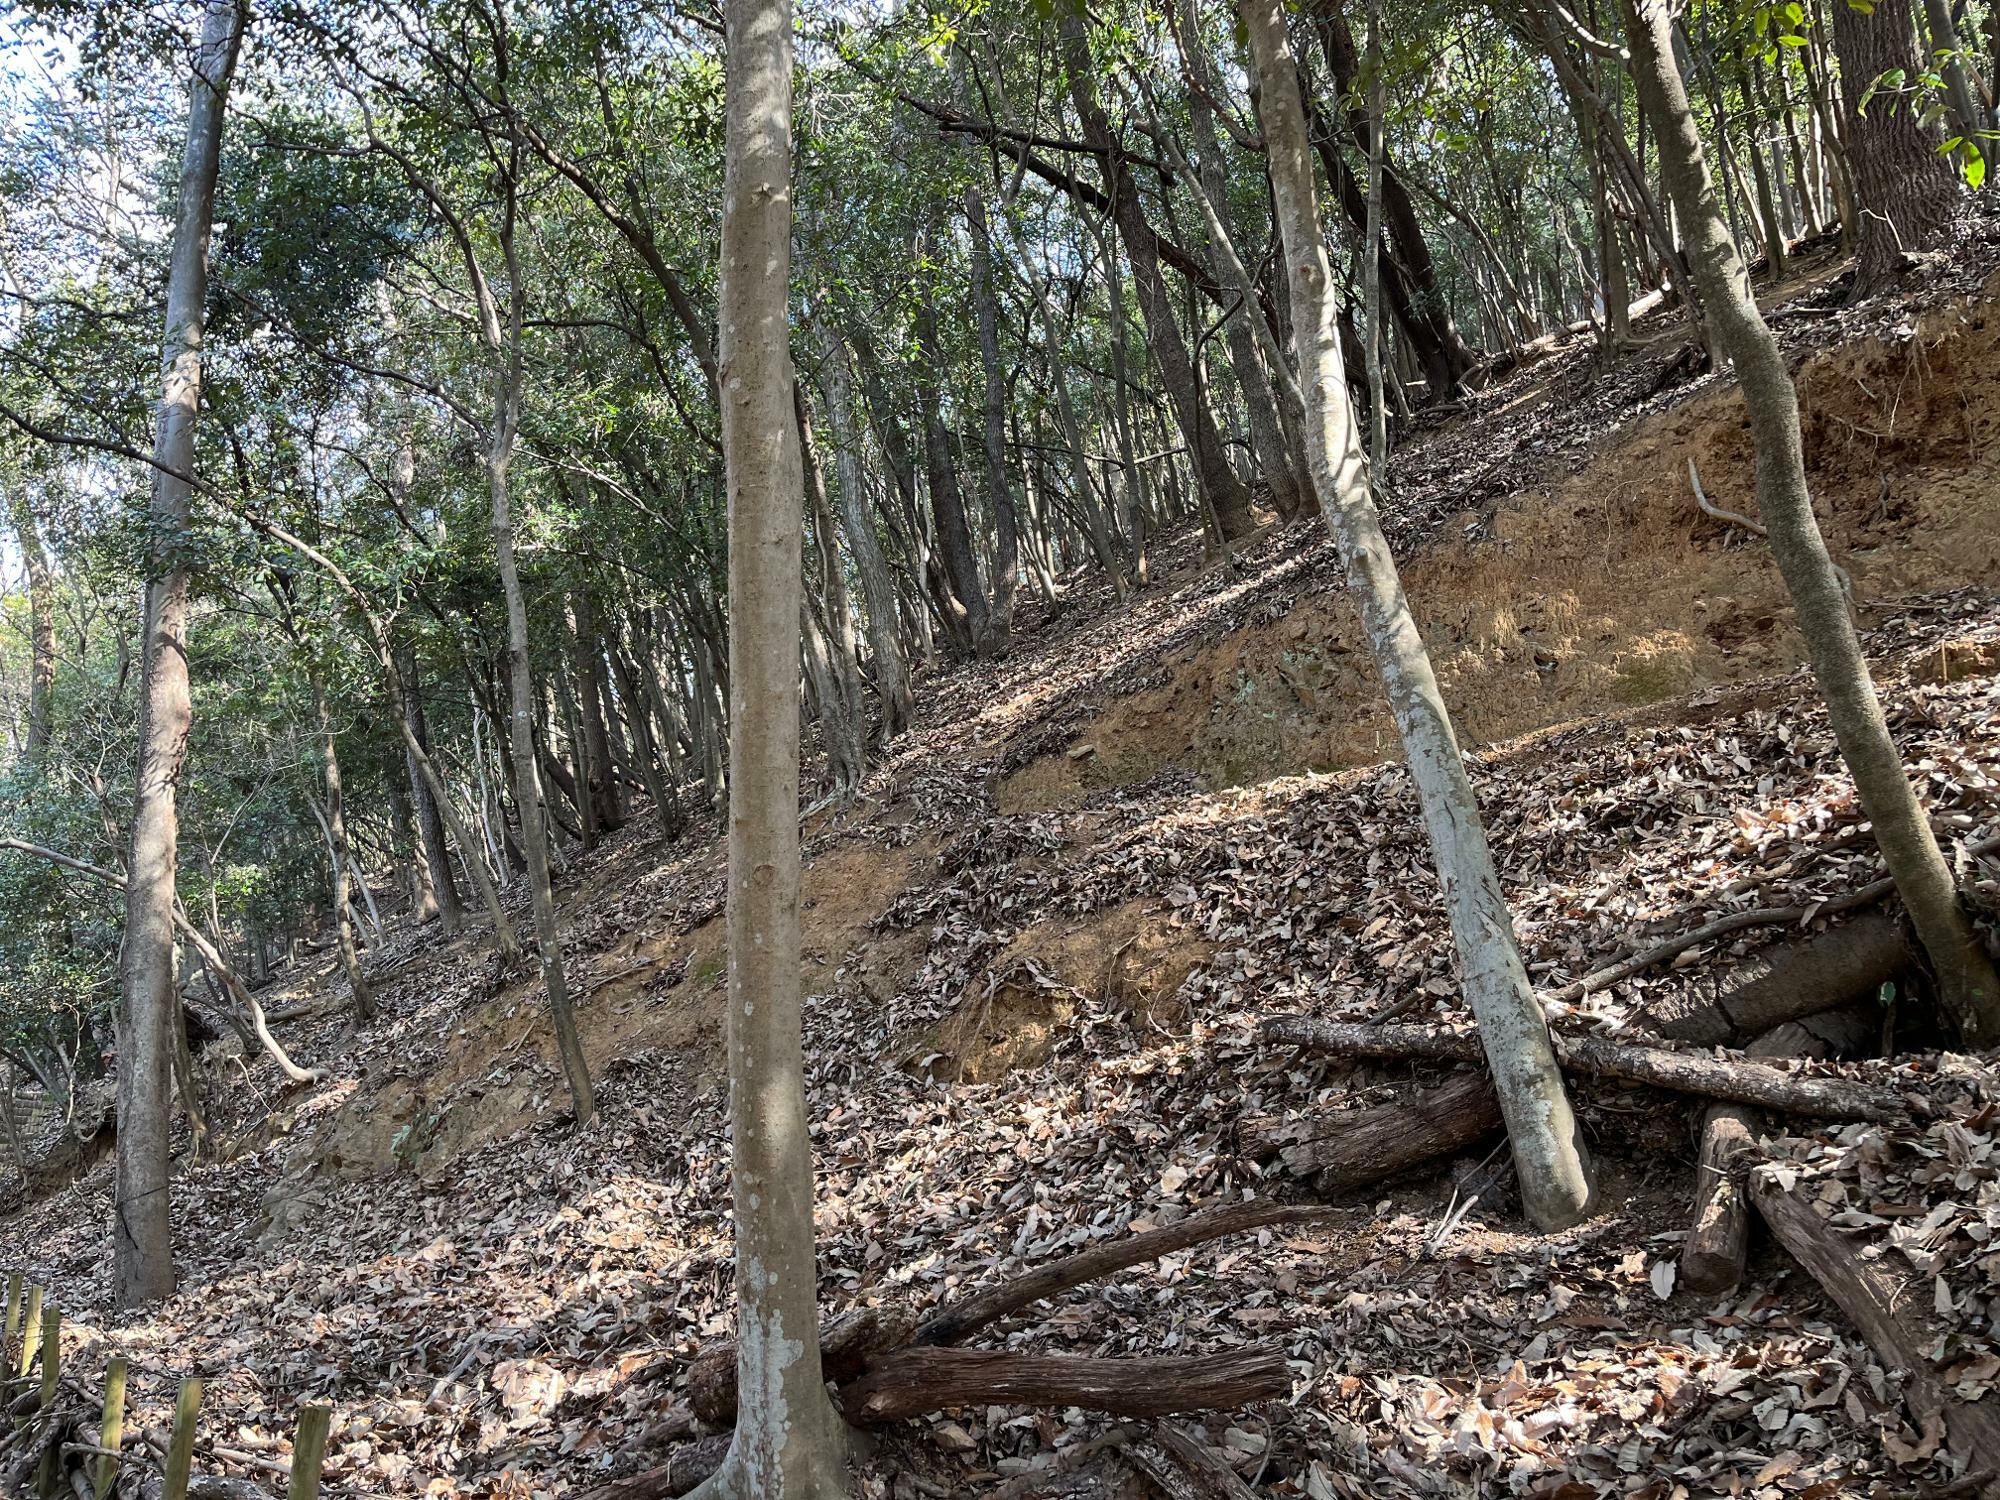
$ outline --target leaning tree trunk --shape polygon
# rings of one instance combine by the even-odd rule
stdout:
[[[729,507],[730,800],[727,905],[728,1039],[740,1403],[734,1436],[722,1468],[696,1493],[730,1500],[803,1500],[845,1493],[842,1430],[823,1383],[818,1333],[811,1146],[807,1128],[801,1020],[798,811],[802,476],[787,333],[791,223],[792,14],[789,0],[730,0],[726,7],[727,143],[720,276],[722,426]]]
[[[1901,70],[1905,81],[1919,76],[1910,0],[1877,0],[1867,13],[1845,0],[1832,0],[1834,45],[1839,60],[1846,143],[1853,172],[1858,211],[1856,272],[1850,298],[1857,301],[1881,289],[1893,276],[1901,253],[1918,249],[1949,217],[1956,195],[1956,175],[1949,161],[1938,153],[1935,133],[1920,121],[1913,85],[1877,90],[1862,110],[1862,97],[1886,71]]]
[[[1195,461],[1197,481],[1213,508],[1225,541],[1246,537],[1256,528],[1248,490],[1230,464],[1227,450],[1198,384],[1194,364],[1160,271],[1158,238],[1147,219],[1132,169],[1097,95],[1088,38],[1083,17],[1065,11],[1060,33],[1072,99],[1082,122],[1083,134],[1104,175],[1116,225],[1127,252],[1150,346],[1179,428]]]
[[[120,967],[121,1017],[118,1053],[117,1162],[112,1233],[116,1292],[126,1307],[169,1295],[174,1287],[169,1201],[171,1069],[178,1002],[174,953],[177,841],[176,793],[192,720],[185,638],[190,579],[178,545],[190,522],[196,427],[203,371],[207,262],[227,93],[245,25],[237,0],[208,0],[195,59],[167,291],[162,367],[163,394],[155,442],[151,517],[153,544],[146,595],[143,677],[139,705],[138,750]]]
[[[1591,1196],[1589,1170],[1545,1021],[1530,989],[1467,776],[1439,690],[1368,491],[1366,463],[1345,382],[1330,268],[1320,225],[1298,75],[1285,30],[1285,0],[1242,0],[1289,279],[1307,421],[1308,456],[1320,504],[1345,560],[1348,580],[1383,679],[1430,833],[1459,957],[1464,992],[1475,1017],[1509,1131],[1527,1212],[1544,1229],[1560,1228],[1584,1216]]]
[[[1632,58],[1642,106],[1654,123],[1666,185],[1688,237],[1690,264],[1719,342],[1735,367],[1748,411],[1756,458],[1756,492],[1763,525],[1790,595],[1832,726],[1887,865],[1937,977],[1941,1001],[1967,1044],[1981,1048],[2000,1041],[2000,980],[1958,899],[1955,884],[1891,738],[1832,562],[1814,516],[1804,469],[1796,392],[1781,351],[1756,306],[1746,269],[1723,220],[1679,71],[1673,61],[1667,0],[1625,0]]]

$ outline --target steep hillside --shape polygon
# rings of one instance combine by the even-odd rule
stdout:
[[[1220,568],[1184,536],[1159,551],[1159,585],[1124,606],[1087,589],[1004,662],[962,667],[926,683],[918,727],[852,804],[808,817],[807,1023],[827,1308],[939,1302],[1031,1263],[1252,1195],[1310,1198],[1270,1145],[1308,1116],[1381,1104],[1436,1070],[1313,1058],[1259,1041],[1268,1014],[1449,1019],[1459,1007],[1420,820],[1318,526],[1268,533]],[[0,1224],[0,1261],[54,1287],[78,1367],[130,1352],[140,1419],[159,1424],[176,1374],[209,1378],[204,1466],[253,1472],[305,1392],[335,1402],[334,1480],[357,1494],[562,1496],[660,1459],[683,1436],[689,1363],[729,1332],[729,1240],[721,1057],[721,850],[712,818],[670,846],[641,818],[559,882],[585,1046],[602,1083],[602,1118],[575,1133],[534,980],[494,985],[480,945],[396,922],[368,956],[384,1014],[357,1031],[331,961],[288,975],[264,1003],[305,1005],[285,1043],[329,1079],[299,1087],[223,1042],[203,1054],[219,1148],[184,1168],[176,1198],[183,1292],[130,1321],[107,1311],[108,1163]],[[1050,1351],[1160,1353],[1282,1343],[1294,1378],[1289,1399],[1211,1417],[1206,1434],[1259,1490],[1304,1495],[1944,1493],[1950,1447],[1900,1415],[1897,1380],[1806,1274],[1763,1245],[1741,1290],[1718,1302],[1675,1286],[1692,1176],[1691,1114],[1672,1096],[1591,1080],[1578,1091],[1606,1185],[1605,1212],[1561,1236],[1526,1233],[1489,1141],[1437,1172],[1338,1197],[1323,1219],[1196,1247],[988,1329],[981,1342]],[[1716,506],[1750,510],[1749,441],[1734,391],[1714,380],[1597,432],[1588,363],[1559,353],[1399,455],[1410,587],[1468,745],[1531,968],[1546,990],[1722,912],[1815,905],[1879,874],[1760,543],[1695,507],[1688,460]],[[1831,342],[1799,370],[1816,495],[1901,737],[1944,829],[1967,840],[2000,829],[2000,415],[2000,306],[1944,291],[1866,330],[1800,318]],[[1985,1071],[1947,1060],[1870,1073],[1936,1102],[1932,1126],[1814,1126],[1779,1146],[1816,1182],[1855,1180],[1874,1229],[1960,1203],[1929,1235],[1941,1369],[1975,1393],[2000,1370],[1984,1260],[1999,1093]],[[1030,1494],[1107,1426],[1079,1412],[988,1408],[888,1430],[870,1494]],[[1639,1015],[1704,995],[1780,928],[1752,927],[1553,1010],[1566,1028],[1627,1035]],[[1950,1151],[1963,1170],[1940,1177],[1905,1170]]]

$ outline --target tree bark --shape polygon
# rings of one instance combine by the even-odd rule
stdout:
[[[824,672],[819,704],[828,780],[833,794],[844,803],[853,797],[865,775],[867,735],[856,630],[824,476],[803,383],[794,381],[793,408],[798,429],[807,511],[813,534],[819,584],[816,609],[805,623],[807,652],[820,660]],[[812,629],[823,616],[823,630]]]
[[[1889,1369],[1905,1372],[1904,1397],[1920,1426],[1942,1415],[1947,1424],[1952,1450],[1965,1457],[1971,1471],[2000,1469],[2000,1411],[1990,1399],[1963,1403],[1936,1369],[1929,1352],[1934,1341],[1924,1306],[1931,1294],[1929,1279],[1896,1275],[1889,1260],[1863,1260],[1851,1239],[1839,1234],[1801,1194],[1785,1186],[1778,1166],[1763,1166],[1751,1172],[1751,1199],[1780,1242],[1824,1289]]]
[[[1282,1349],[1259,1345],[1212,1355],[1185,1357],[1100,1358],[919,1347],[900,1349],[873,1362],[867,1375],[842,1391],[842,1409],[853,1422],[873,1425],[954,1407],[996,1405],[1073,1406],[1136,1418],[1196,1410],[1234,1410],[1283,1393],[1291,1379]]]
[[[1065,11],[1061,23],[1061,40],[1071,96],[1082,124],[1084,140],[1097,158],[1112,202],[1114,221],[1126,249],[1151,349],[1180,430],[1194,460],[1197,480],[1214,511],[1225,541],[1240,539],[1256,529],[1248,490],[1232,467],[1215,421],[1197,386],[1193,363],[1159,268],[1159,239],[1148,221],[1128,159],[1097,97],[1088,37],[1082,17]]]
[[[996,541],[992,573],[992,594],[979,647],[982,656],[995,657],[1006,654],[1010,640],[1020,564],[1019,528],[1015,492],[1008,471],[1006,452],[1006,380],[1000,356],[991,238],[983,192],[971,183],[964,192],[964,207],[971,240],[971,284],[983,376],[982,429],[989,501]]]
[[[986,634],[986,602],[945,423],[940,378],[947,365],[938,334],[933,292],[926,287],[919,296],[915,322],[918,403],[923,434],[927,486],[944,588],[934,588],[947,629],[959,651],[970,654]]]
[[[835,453],[836,487],[841,523],[861,587],[874,684],[881,710],[883,740],[894,740],[909,726],[915,705],[900,637],[895,587],[880,540],[871,521],[862,466],[862,443],[845,347],[832,320],[823,317],[816,321],[824,357],[821,370]]]
[[[191,515],[196,426],[202,385],[208,251],[224,123],[224,107],[246,22],[237,0],[205,0],[200,39],[196,50],[168,280],[162,360],[162,399],[155,443],[138,748],[121,958],[117,1104],[119,1124],[112,1232],[116,1300],[128,1307],[169,1295],[174,1287],[170,1217],[169,1088],[177,996],[173,950],[177,847],[176,795],[192,720],[186,644],[189,574],[180,552]]]
[[[38,766],[47,752],[52,733],[54,688],[56,679],[55,592],[49,560],[31,504],[24,490],[17,489],[11,499],[13,528],[24,559],[27,579],[30,626],[29,702],[22,751],[23,762],[30,767]]]
[[[1833,0],[1833,39],[1840,66],[1840,89],[1847,145],[1858,203],[1857,263],[1850,301],[1858,301],[1882,289],[1894,276],[1901,254],[1918,250],[1948,218],[1956,195],[1956,175],[1950,162],[1938,153],[1936,133],[1920,122],[1914,82],[1919,73],[1910,0],[1875,0],[1868,13],[1842,0]],[[1886,71],[1903,70],[1904,86],[1877,90],[1862,110],[1861,98]]]
[[[722,429],[729,508],[730,763],[727,913],[729,1069],[739,1388],[746,1394],[722,1469],[697,1492],[723,1500],[806,1500],[845,1493],[841,1426],[823,1385],[816,1304],[812,1156],[807,1124],[801,1023],[798,686],[803,482],[788,341],[791,224],[792,8],[788,0],[729,0],[726,9],[726,167],[720,267]]]
[[[1433,1088],[1419,1090],[1390,1102],[1354,1110],[1324,1110],[1265,1136],[1291,1175],[1311,1179],[1319,1192],[1330,1194],[1354,1192],[1468,1149],[1502,1128],[1503,1118],[1490,1078],[1484,1072],[1460,1072]]]
[[[331,713],[322,684],[315,673],[313,681],[314,706],[320,743],[325,798],[324,821],[329,852],[337,954],[349,982],[356,1021],[367,1022],[376,1014],[376,1002],[359,957],[351,913],[351,859],[346,829],[342,777]]]
[[[1665,182],[1687,232],[1689,260],[1716,338],[1737,371],[1753,437],[1759,513],[1793,604],[1835,736],[1888,867],[1936,973],[1943,1007],[1969,1046],[1982,1048],[2000,1040],[2000,980],[1958,898],[1955,884],[1888,730],[1832,560],[1814,516],[1804,468],[1796,391],[1781,351],[1756,304],[1746,271],[1721,215],[1679,71],[1673,62],[1667,0],[1624,0],[1640,101],[1656,127]],[[1874,23],[1902,0],[1886,0]],[[1836,24],[1848,7],[1836,5]]]
[[[1475,1016],[1507,1121],[1527,1213],[1546,1230],[1574,1223],[1587,1212],[1591,1195],[1589,1169],[1543,1017],[1527,981],[1472,790],[1438,686],[1375,509],[1344,376],[1331,272],[1320,227],[1298,72],[1287,40],[1282,0],[1240,0],[1259,83],[1258,95],[1289,276],[1307,424],[1308,455],[1318,500],[1345,562],[1348,581],[1380,672],[1425,817],[1459,959],[1464,994]]]
[[[1892,1087],[1843,1078],[1806,1076],[1738,1056],[1720,1056],[1617,1043],[1598,1037],[1556,1037],[1555,1050],[1565,1068],[1594,1075],[1644,1083],[1675,1091],[1827,1119],[1903,1122],[1909,1118],[1908,1106]],[[1473,1063],[1483,1060],[1480,1041],[1472,1036],[1413,1025],[1337,1023],[1286,1015],[1263,1022],[1263,1034],[1275,1041],[1343,1055],[1403,1059],[1415,1057]]]
[[[406,744],[405,759],[422,856],[427,869],[441,929],[449,937],[462,929],[466,912],[451,863],[450,848],[439,804],[419,762],[419,756],[428,757],[428,732],[415,653],[407,651],[397,669],[400,690],[397,694]]]

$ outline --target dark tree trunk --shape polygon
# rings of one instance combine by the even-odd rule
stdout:
[[[1833,0],[1833,36],[1841,72],[1840,95],[1858,202],[1857,269],[1850,297],[1855,301],[1881,289],[1894,274],[1901,254],[1919,249],[1948,218],[1955,198],[1955,172],[1938,150],[1936,134],[1920,122],[1913,94],[1886,87],[1875,92],[1862,112],[1861,98],[1884,72],[1901,69],[1907,80],[1919,75],[1910,0],[1877,0],[1870,15],[1841,0]]]
[[[1233,541],[1256,529],[1248,489],[1229,463],[1226,447],[1197,385],[1194,366],[1159,268],[1159,239],[1149,223],[1125,154],[1097,97],[1088,39],[1082,18],[1066,15],[1062,25],[1062,39],[1072,98],[1082,123],[1084,139],[1097,157],[1111,198],[1116,226],[1126,248],[1153,356],[1182,434],[1198,466],[1197,478],[1212,506],[1224,538]]]

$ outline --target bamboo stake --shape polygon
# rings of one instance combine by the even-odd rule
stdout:
[[[196,1419],[202,1388],[200,1378],[190,1378],[182,1382],[179,1389],[166,1463],[161,1500],[187,1500],[188,1486],[192,1461]]]
[[[22,1343],[16,1374],[24,1380],[30,1375],[38,1351],[41,1334],[41,1314],[45,1292],[40,1286],[30,1285],[27,1291],[25,1318],[22,1328]]]
[[[93,1486],[100,1500],[111,1500],[119,1464],[118,1451],[122,1445],[128,1366],[126,1358],[117,1356],[108,1363],[105,1379],[105,1393],[99,1438],[101,1448],[107,1451],[99,1456],[95,1468]]]
[[[321,1492],[321,1470],[331,1422],[331,1407],[324,1405],[309,1405],[302,1410],[294,1443],[288,1491],[289,1500],[318,1500]]]

